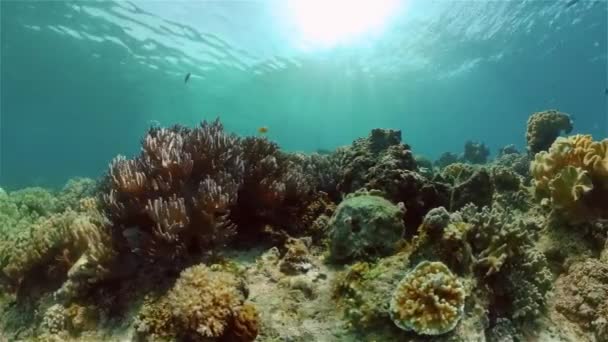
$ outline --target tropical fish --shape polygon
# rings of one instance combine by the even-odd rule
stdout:
[[[189,81],[191,74],[192,73],[187,73],[184,80],[184,83],[187,83]]]
[[[258,133],[262,134],[266,134],[268,131],[268,127],[266,126],[262,126],[257,129]]]

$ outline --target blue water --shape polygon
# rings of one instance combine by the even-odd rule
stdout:
[[[412,146],[415,153],[435,158],[444,151],[461,152],[467,139],[483,141],[494,151],[511,142],[524,149],[526,118],[535,111],[554,108],[575,116],[575,132],[590,133],[596,138],[608,137],[607,77],[608,1],[401,1],[379,30],[329,44],[316,42],[302,36],[285,1],[13,1],[1,2],[1,88],[0,185],[9,189],[32,185],[59,186],[73,176],[100,176],[116,153],[131,155],[138,152],[140,139],[149,125],[193,124],[219,115],[229,131],[242,135],[256,134],[257,127],[268,126],[269,136],[288,151],[311,151],[344,145],[378,127],[402,129],[404,140]],[[350,12],[344,7],[344,14],[335,17],[336,26]],[[183,83],[186,73],[193,74],[188,83]]]

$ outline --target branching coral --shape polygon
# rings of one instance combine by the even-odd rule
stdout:
[[[529,118],[527,124],[527,130],[526,135],[529,152],[533,154],[547,150],[563,130],[567,135],[573,130],[573,123],[568,114],[560,112],[556,110],[548,110],[534,113]]]
[[[307,206],[316,200],[317,179],[314,175],[304,171],[312,168],[307,156],[296,154],[290,155],[280,151],[278,145],[264,138],[254,137],[248,137],[240,141],[243,149],[244,175],[242,186],[238,189],[238,199],[231,216],[236,222],[250,230],[266,225],[269,225],[292,234],[301,234],[302,230],[306,228],[299,224],[300,220],[307,212]]]
[[[438,260],[448,265],[450,269],[462,276],[476,278],[476,293],[488,299],[487,309],[491,317],[502,317],[521,322],[538,317],[545,304],[545,296],[551,285],[551,276],[546,259],[534,246],[533,237],[540,229],[535,217],[527,217],[515,211],[509,211],[496,204],[491,207],[485,207],[479,212],[475,205],[470,204],[453,214],[446,224],[446,214],[436,210],[429,213],[420,230],[420,234],[415,240],[414,252],[411,257],[412,261]]]
[[[234,314],[246,298],[239,288],[243,286],[236,277],[228,273],[222,272],[213,272],[203,265],[199,265],[187,269],[182,272],[174,287],[168,294],[168,303],[179,330],[183,329],[186,335],[198,336],[198,339],[218,337],[222,336],[229,325]]]
[[[142,308],[136,321],[137,331],[144,336],[155,338],[183,338],[195,341],[201,341],[225,339],[242,342],[253,341],[257,335],[258,329],[258,317],[255,307],[249,303],[245,303],[247,292],[245,285],[241,279],[230,273],[223,271],[215,271],[204,265],[200,264],[184,270],[171,290],[165,295],[155,301],[148,301]]]
[[[490,285],[493,292],[494,301],[504,301],[505,305],[494,305],[491,310],[496,310],[496,314],[521,321],[538,316],[545,306],[545,296],[550,287],[551,281],[551,276],[546,259],[533,245],[532,235],[540,229],[534,219],[518,216],[517,213],[508,211],[495,204],[492,208],[484,207],[481,212],[477,212],[470,206],[462,209],[462,218],[471,226],[465,234],[473,255],[473,266],[476,271],[483,276],[483,281]]]
[[[42,278],[40,274],[32,272],[40,267],[46,267],[46,271],[51,278],[63,278],[67,276],[67,280],[59,291],[63,294],[76,295],[81,288],[104,278],[108,273],[108,266],[115,254],[108,231],[107,222],[104,216],[94,208],[79,212],[68,210],[64,213],[52,215],[39,221],[27,230],[15,235],[11,241],[11,246],[6,252],[7,257],[0,266],[6,278],[10,280],[13,286],[18,287],[27,279],[31,283],[39,282]]]
[[[390,313],[396,325],[405,330],[412,330],[419,334],[426,335],[439,335],[453,330],[463,314],[465,295],[464,287],[458,278],[442,262],[424,262],[419,264],[403,278],[394,291],[390,306]]]
[[[567,138],[559,137],[551,146],[548,152],[544,151],[537,154],[531,165],[531,171],[533,178],[537,197],[549,199],[553,208],[569,220],[574,221],[580,221],[595,217],[608,217],[608,201],[604,200],[608,197],[608,138],[601,141],[594,141],[590,135],[575,135]]]
[[[106,211],[113,221],[117,237],[126,236],[126,228],[137,227],[140,238],[136,245],[125,237],[122,244],[133,250],[141,251],[153,259],[183,257],[195,252],[210,250],[215,246],[220,245],[234,233],[235,229],[228,219],[230,207],[235,204],[238,189],[241,184],[244,171],[240,144],[237,137],[224,133],[221,122],[217,120],[211,123],[204,122],[198,127],[193,129],[177,126],[168,129],[152,127],[142,141],[142,152],[137,158],[129,159],[119,156],[112,162],[105,185],[104,200]]]

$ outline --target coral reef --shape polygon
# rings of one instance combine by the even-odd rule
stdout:
[[[534,184],[537,197],[548,200],[555,213],[570,221],[577,222],[584,221],[595,218],[608,218],[608,193],[608,138],[601,141],[594,141],[590,135],[576,135],[566,138],[558,137],[548,150],[537,153],[531,165],[531,173],[534,179]]]
[[[439,335],[448,332],[454,328],[463,315],[465,292],[463,285],[442,262],[430,262],[424,261],[418,265],[403,278],[394,291],[390,304],[390,313],[396,325],[405,330],[412,330],[419,334],[428,335]]]
[[[337,208],[329,223],[330,231],[330,257],[337,262],[352,260],[364,259],[391,254],[396,251],[397,245],[404,233],[403,217],[404,209],[373,193],[357,192],[348,196]]]
[[[548,110],[546,111],[538,112],[534,113],[528,118],[526,135],[528,150],[531,154],[535,154],[541,151],[547,150],[552,144],[562,131],[566,134],[569,134],[573,128],[573,123],[568,114],[560,112],[556,110]]]
[[[505,146],[491,163],[486,145],[469,141],[461,158],[445,153],[434,165],[425,158],[414,155],[397,130],[377,129],[348,146],[321,154],[287,153],[265,137],[241,137],[225,132],[219,120],[192,127],[150,128],[142,139],[140,153],[132,158],[116,156],[103,180],[73,179],[60,191],[31,188],[8,193],[0,189],[0,336],[9,340],[63,341],[89,340],[192,341],[483,341],[552,340],[600,341],[608,339],[608,269],[608,140],[594,141],[588,134],[557,138],[568,116],[558,112],[535,113],[528,128],[530,149],[549,149],[535,154],[520,154],[514,146]]]
[[[485,164],[490,153],[489,149],[483,143],[472,141],[468,141],[465,143],[464,152],[462,158],[463,161],[468,162],[474,164]]]
[[[529,218],[520,213],[508,211],[496,203],[491,207],[485,207],[479,212],[474,205],[469,204],[447,219],[447,213],[439,209],[429,212],[422,226],[420,235],[416,238],[414,251],[411,257],[412,261],[436,260],[442,262],[459,275],[477,279],[474,291],[488,302],[484,305],[490,317],[501,317],[520,322],[538,317],[545,304],[545,296],[550,287],[552,278],[545,257],[534,247],[534,234],[540,230],[539,223],[533,218]]]

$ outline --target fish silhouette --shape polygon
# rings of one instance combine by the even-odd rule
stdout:
[[[191,74],[192,73],[187,73],[184,80],[184,83],[187,83],[189,81]]]

